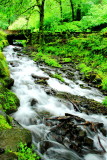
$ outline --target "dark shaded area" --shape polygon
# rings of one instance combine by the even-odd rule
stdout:
[[[91,28],[92,31],[101,31],[102,29],[107,27],[107,23],[103,23],[103,24],[98,25]]]

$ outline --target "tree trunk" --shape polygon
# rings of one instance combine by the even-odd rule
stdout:
[[[59,2],[60,6],[60,10],[61,18],[61,23],[63,21],[63,17],[62,10],[62,1],[60,0]]]
[[[40,20],[39,33],[39,41],[41,48],[43,47],[44,39],[44,8],[45,0],[42,0],[42,2],[39,6],[40,16]]]
[[[72,13],[72,21],[76,20],[75,19],[74,14],[74,6],[72,0],[70,0],[70,2]]]
[[[81,19],[81,6],[79,4],[76,11],[76,19],[74,20],[80,21]]]

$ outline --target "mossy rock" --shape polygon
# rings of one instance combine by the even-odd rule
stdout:
[[[15,128],[8,129],[4,129],[1,131],[0,132],[0,148],[2,148],[6,151],[7,150],[17,151],[18,146],[20,142],[28,144],[31,144],[31,135],[30,131],[27,130],[23,128],[13,127]]]
[[[78,106],[78,107],[82,112],[89,113],[98,114],[102,114],[107,115],[107,107],[103,105],[103,104],[91,99],[88,99],[84,97],[70,94],[69,93],[61,92],[56,92],[56,96],[59,98],[64,99],[67,101],[69,101],[69,100]]]
[[[0,132],[4,129],[11,129],[12,127],[7,121],[5,116],[4,115],[0,115]]]
[[[0,155],[0,159],[3,160],[17,160],[17,157],[15,153],[10,153],[12,152],[8,153],[5,153]]]
[[[4,56],[2,52],[0,52],[0,76],[4,77],[5,76],[10,76],[10,71],[9,73],[8,65]]]
[[[0,104],[1,104],[4,111],[8,114],[10,114],[16,111],[17,109],[17,108],[20,104],[19,100],[15,94],[6,88],[4,88],[1,84],[0,87]]]

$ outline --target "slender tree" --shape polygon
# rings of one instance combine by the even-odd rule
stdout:
[[[41,0],[40,2],[40,0],[36,0],[38,8],[39,8],[40,18],[39,31],[39,42],[41,46],[43,46],[44,40],[44,32],[43,34],[44,30],[44,10],[45,0]]]
[[[76,20],[75,19],[74,12],[74,5],[72,0],[70,0],[70,4],[72,13],[71,16],[72,14],[72,21]]]

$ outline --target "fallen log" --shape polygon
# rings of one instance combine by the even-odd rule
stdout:
[[[46,80],[49,80],[49,77],[44,77],[32,74],[31,76],[34,78]]]

